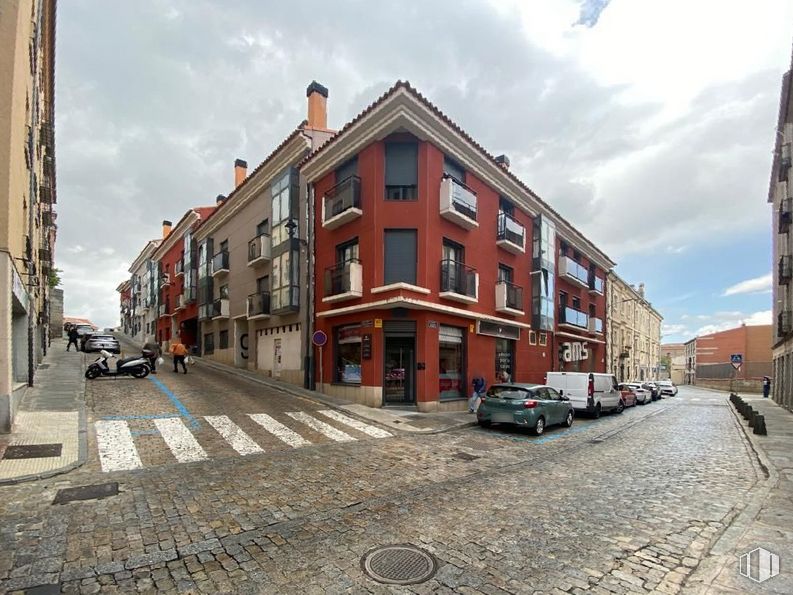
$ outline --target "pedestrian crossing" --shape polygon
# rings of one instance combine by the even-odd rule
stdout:
[[[334,442],[346,443],[358,440],[354,432],[362,434],[362,438],[387,438],[393,435],[388,431],[361,421],[334,410],[327,409],[309,412],[302,411],[284,412],[283,422],[265,413],[247,414],[245,418],[263,430],[269,441],[273,439],[294,449],[309,446],[317,442],[316,435]],[[99,462],[103,472],[122,471],[144,468],[144,464],[128,420],[98,420],[94,424]],[[211,458],[196,436],[185,424],[182,418],[174,416],[152,419],[159,438],[170,452],[176,462],[184,463],[202,461]],[[252,435],[226,415],[208,415],[203,417],[208,426],[207,431],[214,432],[223,442],[241,456],[267,452]]]

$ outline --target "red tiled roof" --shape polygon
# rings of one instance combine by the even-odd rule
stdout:
[[[438,117],[484,156],[500,168],[515,182],[550,212],[563,221],[574,231],[584,238],[586,237],[560,214],[541,198],[526,184],[512,172],[504,168],[496,161],[494,156],[476,141],[464,130],[417,90],[407,81],[398,80],[394,85],[326,141],[322,146],[302,160],[298,167],[303,166],[312,160],[339,139],[352,127],[399,90],[403,89],[409,93]],[[609,262],[613,262],[605,253],[590,243],[593,249]]]

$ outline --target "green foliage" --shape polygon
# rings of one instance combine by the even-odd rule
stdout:
[[[60,274],[62,270],[54,267],[50,270],[49,277],[49,287],[52,288],[58,287],[61,283],[61,279]]]

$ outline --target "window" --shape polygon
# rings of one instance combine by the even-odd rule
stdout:
[[[228,252],[228,240],[226,239],[220,243],[219,252],[223,253],[224,252]]]
[[[574,250],[573,253],[573,260],[578,263],[580,263],[581,258],[581,254],[578,250]]]
[[[335,359],[336,363],[334,374],[334,382],[349,384],[361,384],[361,344],[361,328],[359,324],[334,328]]]
[[[513,270],[512,268],[502,264],[498,264],[498,282],[505,282],[512,283],[513,279]]]
[[[568,246],[566,242],[562,240],[561,242],[560,240],[560,255],[563,256],[567,256],[568,252]]]
[[[204,354],[210,354],[214,352],[214,333],[208,333],[203,335]]]
[[[463,339],[465,335],[464,329],[456,327],[440,326],[439,333],[439,399],[456,399],[465,397],[465,380],[466,376],[464,366],[465,359]]]
[[[547,334],[544,332],[540,332],[539,335],[539,345],[542,346],[547,346]]]
[[[535,331],[531,330],[529,332],[529,344],[532,345],[536,345],[537,343],[537,334]]]
[[[590,304],[589,307],[589,313],[590,317],[595,317],[596,315],[596,309],[594,304]]]
[[[256,231],[256,235],[258,236],[269,233],[269,219],[265,219],[258,224],[257,223]]]
[[[228,330],[221,330],[219,333],[219,349],[227,349],[228,347]]]
[[[358,237],[352,240],[339,245],[336,249],[336,263],[341,264],[353,260],[358,260],[359,256],[358,241]]]
[[[356,156],[346,162],[338,168],[336,170],[335,175],[336,185],[347,179],[353,176],[356,176],[358,172],[358,167],[357,156]]]
[[[261,277],[256,280],[257,293],[269,293],[270,289],[270,278],[267,274],[266,276]]]
[[[496,338],[495,351],[495,363],[496,381],[501,382],[511,382],[514,368],[514,341],[509,339],[500,338]]]
[[[461,183],[465,183],[465,171],[463,167],[449,157],[444,157],[444,168],[443,173],[450,176],[456,180]]]
[[[299,264],[298,251],[287,251],[273,258],[272,273],[271,307],[275,311],[283,309],[299,309]]]
[[[228,299],[229,295],[228,284],[226,284],[219,287],[219,298],[222,299]]]
[[[290,218],[296,217],[297,213],[292,211],[297,207],[297,200],[291,201],[293,190],[296,198],[297,191],[296,186],[297,174],[290,169],[285,172],[272,184],[270,189],[272,204],[271,219],[272,217],[272,228],[271,235],[272,246],[277,246],[289,239],[288,232],[286,228],[286,224]]]
[[[387,200],[415,200],[417,196],[417,184],[418,174],[417,170],[418,156],[418,144],[414,142],[388,142],[385,146],[385,192]]]
[[[572,299],[572,307],[577,310],[581,311],[581,307],[580,298],[579,298],[575,296]]]
[[[513,203],[508,199],[502,196],[499,199],[499,211],[503,212],[512,217],[514,217],[515,208]]]
[[[563,309],[567,307],[567,298],[568,296],[566,292],[562,291],[559,296],[559,304],[561,309]]]
[[[416,230],[401,229],[393,230],[384,231],[384,284],[403,282],[416,285],[417,237]]]

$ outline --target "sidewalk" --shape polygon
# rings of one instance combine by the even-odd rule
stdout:
[[[0,484],[13,483],[47,477],[68,471],[82,464],[87,456],[86,423],[84,403],[85,383],[83,372],[84,354],[73,351],[66,353],[66,340],[54,339],[45,359],[36,372],[35,385],[26,389],[16,415],[11,434],[0,435]],[[35,449],[15,449],[11,446],[49,445],[36,454]],[[51,456],[59,447],[61,453],[57,456]]]
[[[742,397],[766,418],[767,436],[753,434],[746,421],[730,406],[767,475],[767,479],[760,481],[750,492],[747,506],[736,518],[711,549],[709,555],[687,582],[685,591],[695,593],[769,593],[788,594],[793,593],[793,491],[793,415],[771,400],[754,394]],[[757,548],[763,548],[779,556],[780,574],[761,583],[756,582],[738,574],[738,562],[740,556]]]

